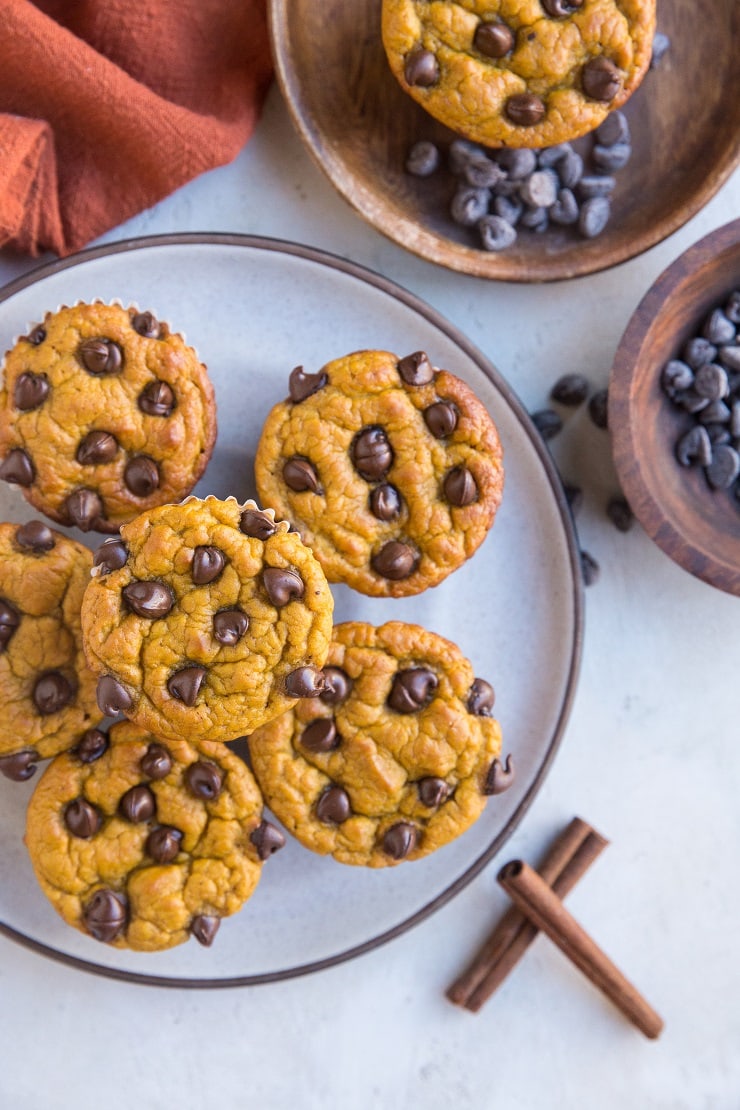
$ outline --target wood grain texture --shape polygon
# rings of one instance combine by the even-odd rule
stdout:
[[[609,383],[609,421],[615,465],[623,490],[638,520],[661,549],[686,570],[710,584],[740,597],[740,503],[727,491],[711,490],[700,467],[680,467],[675,457],[675,441],[692,423],[692,419],[671,403],[660,387],[660,373],[667,360],[678,356],[685,341],[698,332],[710,310],[723,303],[732,289],[740,289],[740,218],[711,233],[683,253],[655,282],[633,315],[618,348]]]
[[[619,173],[611,223],[599,238],[584,241],[568,229],[553,229],[544,235],[522,235],[509,251],[491,254],[475,247],[473,232],[454,226],[447,212],[455,181],[445,172],[420,180],[403,171],[409,145],[423,137],[447,146],[455,136],[404,93],[390,72],[380,39],[380,0],[270,0],[270,27],[278,78],[294,121],[310,153],[340,193],[371,225],[413,253],[449,268],[486,278],[526,282],[566,279],[608,268],[646,250],[680,227],[708,201],[740,161],[740,67],[737,63],[737,44],[740,39],[740,3],[736,0],[709,0],[698,9],[695,0],[658,0],[658,27],[671,38],[671,48],[657,69],[649,72],[625,109],[632,129],[634,154],[628,166]]]

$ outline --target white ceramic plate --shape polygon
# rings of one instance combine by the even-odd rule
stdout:
[[[267,863],[255,894],[238,915],[224,921],[212,949],[190,943],[161,954],[128,953],[107,947],[65,926],[38,889],[22,843],[25,807],[35,780],[22,785],[0,778],[0,932],[47,955],[101,974],[161,985],[216,987],[268,981],[322,968],[380,944],[429,915],[469,882],[496,853],[526,811],[554,756],[574,694],[582,636],[582,595],[577,548],[568,510],[552,461],[517,398],[488,361],[463,336],[424,303],[386,279],[316,250],[272,240],[226,235],[175,235],[118,243],[45,266],[0,292],[0,346],[6,347],[58,304],[98,298],[140,304],[183,332],[209,367],[217,393],[219,435],[213,459],[196,492],[243,498],[254,495],[253,457],[262,423],[270,407],[286,395],[288,374],[298,362],[310,370],[358,348],[384,348],[402,355],[424,348],[434,364],[455,371],[473,387],[496,421],[505,448],[505,499],[490,535],[473,558],[435,589],[410,600],[367,599],[343,587],[335,588],[336,619],[403,620],[419,623],[456,641],[497,692],[496,713],[518,770],[515,785],[505,794],[490,799],[482,819],[462,837],[425,860],[377,871],[349,867],[310,853],[294,841]],[[0,491],[0,518],[19,522],[33,516],[16,490],[5,486]],[[78,536],[95,547],[98,539]]]

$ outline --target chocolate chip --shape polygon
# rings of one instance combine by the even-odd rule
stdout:
[[[172,862],[179,855],[183,834],[180,830],[171,826],[160,826],[150,832],[145,843],[145,852],[156,862],[162,864]]]
[[[0,773],[10,780],[19,782],[26,781],[34,775],[36,770],[36,761],[40,758],[36,750],[28,750],[0,757]]]
[[[602,389],[593,394],[588,404],[588,410],[592,421],[598,428],[605,429],[608,427],[608,390]]]
[[[240,522],[240,530],[246,535],[252,538],[256,538],[264,541],[276,533],[276,526],[273,520],[264,513],[258,510],[246,509],[241,513]]]
[[[123,930],[127,919],[127,909],[123,896],[105,888],[101,888],[95,892],[83,909],[83,922],[88,932],[96,939],[103,942],[113,941]]]
[[[485,717],[490,717],[495,703],[495,692],[490,683],[481,678],[475,678],[471,686],[467,703],[468,711],[473,715]]]
[[[100,710],[104,715],[113,717],[130,709],[133,704],[133,699],[123,685],[111,675],[103,675],[98,681],[96,689],[97,704]]]
[[[418,554],[405,542],[392,540],[387,542],[371,559],[372,569],[379,575],[389,580],[402,580],[409,577],[416,570],[419,560]]]
[[[115,374],[121,371],[123,363],[122,349],[113,341],[105,338],[92,338],[83,341],[80,345],[78,354],[84,368],[93,375],[102,375]]]
[[[203,585],[208,584],[216,580],[222,572],[227,561],[224,552],[217,546],[196,546],[193,556],[191,569],[192,579],[195,585]]]
[[[81,839],[89,839],[98,832],[102,824],[102,818],[97,808],[82,797],[78,797],[69,803],[64,809],[64,824],[72,835]]]
[[[494,252],[506,249],[512,245],[517,239],[517,232],[510,222],[499,214],[483,215],[478,224],[478,230],[483,248]]]
[[[330,718],[318,718],[310,723],[304,730],[300,738],[301,745],[309,751],[316,753],[326,752],[337,748],[341,742],[341,738],[338,734],[334,721]]]
[[[579,221],[578,225],[580,234],[586,238],[595,238],[603,231],[607,224],[611,214],[611,205],[607,196],[594,196],[585,201],[579,214]]]
[[[634,522],[634,516],[628,502],[622,497],[613,497],[608,501],[606,509],[607,515],[616,528],[621,532],[625,533],[630,530]]]
[[[428,384],[434,379],[435,371],[426,353],[422,351],[417,351],[401,359],[397,365],[398,372],[402,380],[407,384],[413,386],[422,386]]]
[[[344,671],[337,667],[327,666],[322,670],[325,686],[319,696],[322,702],[329,705],[335,705],[340,703],[348,697],[352,687],[352,681]]]
[[[93,565],[100,568],[101,574],[105,575],[123,567],[127,563],[128,550],[124,542],[117,538],[111,538],[104,541],[94,554]]]
[[[14,634],[20,622],[20,616],[17,610],[7,600],[0,598],[0,653],[3,653]]]
[[[42,405],[51,390],[47,374],[38,374],[28,371],[21,374],[16,380],[13,394],[15,407],[19,410],[24,412],[34,410]]]
[[[161,743],[151,743],[140,762],[141,771],[150,778],[156,780],[164,779],[170,772],[172,768],[172,758],[169,752]]]
[[[727,396],[729,392],[729,382],[727,370],[722,366],[716,363],[711,362],[703,365],[696,372],[694,379],[693,387],[698,395],[706,398],[711,401],[719,400]]]
[[[583,503],[583,490],[579,487],[564,481],[563,486],[563,490],[572,516],[575,518],[582,507]]]
[[[629,124],[627,118],[622,111],[615,110],[609,114],[596,130],[595,135],[599,144],[609,147],[621,143],[629,143],[631,138]]]
[[[622,86],[622,76],[616,65],[610,60],[602,55],[591,59],[584,65],[582,73],[582,84],[584,93],[592,99],[602,102],[610,102],[619,92]]]
[[[531,418],[540,435],[544,440],[548,440],[552,438],[562,430],[563,424],[562,417],[552,409],[543,409],[531,414]]]
[[[190,665],[174,673],[167,682],[167,689],[172,697],[184,703],[187,707],[192,708],[195,704],[199,693],[207,674],[205,667],[198,665]]]
[[[199,760],[189,765],[184,774],[184,780],[187,788],[194,797],[207,801],[215,800],[220,794],[223,788],[224,774],[214,762]]]
[[[705,338],[697,336],[688,340],[683,349],[683,356],[686,363],[695,371],[705,364],[713,361],[717,356],[718,352],[716,347]]]
[[[658,66],[670,47],[670,39],[667,35],[660,32],[656,32],[653,38],[651,58],[649,65],[651,70],[658,67]]]
[[[375,517],[383,522],[387,522],[397,519],[401,513],[402,503],[400,495],[395,487],[388,483],[384,483],[371,491],[369,499],[370,510]]]
[[[458,188],[453,196],[450,207],[450,213],[454,222],[463,227],[472,227],[478,224],[485,217],[489,207],[490,199],[490,190],[465,185]]]
[[[328,385],[328,375],[322,371],[311,374],[305,372],[303,366],[297,366],[292,371],[289,378],[289,397],[292,402],[299,403]]]
[[[435,808],[442,804],[450,795],[451,789],[444,779],[429,776],[422,779],[417,782],[417,789],[421,803],[425,806],[431,808]]]
[[[478,489],[477,484],[471,472],[465,466],[456,466],[449,471],[444,480],[443,485],[444,495],[449,504],[455,507],[464,507],[476,501],[478,497]]]
[[[305,585],[299,574],[295,571],[287,568],[283,569],[279,568],[267,567],[263,572],[263,583],[269,599],[274,606],[279,608],[284,606],[294,599],[301,599],[305,592]]]
[[[496,162],[506,170],[508,180],[512,182],[518,182],[524,179],[536,169],[537,163],[537,157],[535,151],[525,148],[504,148],[496,152]]]
[[[263,861],[285,846],[285,835],[274,825],[264,819],[250,834],[250,840],[255,846],[259,859]]]
[[[558,174],[562,188],[569,191],[574,189],[582,180],[584,167],[583,158],[576,151],[568,150],[562,159],[558,162],[557,169]]]
[[[482,153],[468,159],[463,170],[463,178],[469,185],[479,189],[490,189],[495,187],[506,178],[505,173],[499,165],[490,158]]]
[[[166,417],[170,415],[175,406],[175,397],[172,389],[165,381],[155,380],[147,384],[140,394],[138,400],[138,405],[142,412],[148,415]]]
[[[440,154],[439,149],[433,142],[422,140],[413,144],[407,155],[405,163],[405,170],[411,175],[422,178],[430,176],[438,169],[440,162]]]
[[[166,584],[154,581],[137,581],[130,582],[122,591],[122,596],[129,610],[138,616],[153,620],[162,618],[168,614],[174,605],[175,599],[171,588]]]
[[[133,316],[132,321],[132,327],[138,334],[145,338],[152,338],[159,339],[161,332],[160,326],[154,315],[148,311],[144,311]]]
[[[425,409],[423,414],[426,425],[433,436],[439,439],[449,436],[456,429],[459,418],[459,412],[454,403],[447,401],[436,402]]]
[[[341,824],[349,818],[352,812],[349,796],[344,789],[336,785],[330,785],[324,789],[316,804],[316,815],[320,822],[327,824]]]
[[[13,448],[0,465],[0,479],[9,483],[27,487],[32,484],[35,476],[35,469],[28,453],[23,448]]]
[[[391,467],[394,455],[386,433],[381,427],[372,426],[362,429],[355,438],[350,448],[350,456],[354,465],[360,476],[369,481],[374,481],[384,476]]]
[[[589,382],[584,375],[576,373],[562,375],[553,385],[550,395],[552,399],[558,403],[567,407],[578,407],[587,399],[590,389]]]
[[[45,329],[42,325],[36,325],[25,339],[34,346],[39,346],[46,338],[47,333]]]
[[[75,689],[71,682],[58,671],[52,670],[42,674],[35,683],[32,695],[32,699],[36,709],[40,715],[45,716],[54,714],[62,710],[74,699]]]
[[[124,793],[120,800],[118,809],[121,816],[132,823],[143,823],[149,821],[154,815],[156,811],[156,799],[150,788],[145,785],[138,785],[131,788]]]
[[[97,465],[109,462],[116,456],[119,446],[115,436],[108,432],[100,430],[95,430],[88,433],[79,443],[76,453],[76,461],[82,465]]]
[[[557,199],[559,180],[556,172],[548,168],[536,170],[521,183],[519,193],[521,198],[528,206],[550,208]]]
[[[577,191],[578,195],[581,200],[587,200],[596,197],[609,197],[616,187],[616,177],[605,175],[586,175],[581,178],[577,185]]]
[[[55,545],[55,539],[54,534],[48,526],[39,521],[31,521],[17,528],[15,537],[16,543],[22,548],[36,554],[42,554],[52,549]]]
[[[545,12],[553,18],[562,18],[572,14],[582,6],[584,0],[541,0]]]
[[[84,764],[90,764],[102,756],[109,746],[108,735],[100,729],[93,728],[85,731],[79,742],[73,750],[74,755]]]
[[[387,704],[398,713],[406,714],[420,711],[424,707],[429,704],[438,686],[438,678],[433,672],[426,668],[413,668],[397,672],[394,676]]]
[[[220,918],[212,915],[207,915],[201,914],[193,918],[190,927],[190,932],[199,943],[206,947],[210,947],[217,933],[220,926]]]
[[[671,400],[675,400],[680,393],[693,385],[694,379],[694,374],[691,368],[684,361],[673,359],[666,363],[661,373],[661,388]]]
[[[734,323],[730,321],[723,311],[718,308],[712,311],[706,321],[703,328],[703,337],[713,344],[720,345],[731,345],[735,339],[736,329]]]
[[[606,146],[599,144],[594,145],[591,154],[592,161],[599,172],[613,173],[624,167],[630,160],[632,153],[632,146],[628,143],[616,143],[610,146]]]
[[[213,620],[214,639],[225,646],[234,646],[245,634],[249,625],[249,620],[246,614],[237,609],[219,611],[214,615]]]
[[[396,860],[404,859],[415,849],[418,838],[418,832],[415,826],[407,822],[398,822],[389,828],[384,834],[382,844],[384,852],[392,858]]]
[[[499,759],[494,759],[487,774],[483,788],[483,794],[488,796],[503,793],[511,786],[515,778],[515,773],[511,755],[507,755],[504,766]]]
[[[740,473],[740,456],[735,448],[728,444],[719,444],[714,448],[712,460],[705,470],[708,483],[714,489],[729,489]]]
[[[440,74],[439,64],[434,54],[420,47],[415,49],[406,57],[404,67],[404,76],[408,85],[419,87],[429,87],[434,85],[438,82]]]
[[[707,429],[700,425],[694,425],[690,430],[680,437],[676,444],[675,452],[678,462],[683,466],[690,466],[695,465],[708,466],[712,458],[712,446]]]
[[[525,93],[512,95],[505,103],[505,113],[509,120],[517,126],[527,127],[536,125],[545,117],[546,107],[542,99],[532,94]]]
[[[600,575],[600,567],[597,561],[586,550],[581,550],[580,557],[581,568],[584,584],[587,588],[597,582]]]
[[[504,57],[513,50],[515,43],[515,37],[513,31],[505,24],[501,22],[480,22],[477,27],[472,41],[476,49],[485,56],[498,59]]]
[[[123,476],[124,484],[133,495],[140,498],[145,498],[151,495],[160,485],[160,476],[157,464],[150,456],[140,455],[130,459],[126,465]]]
[[[85,532],[93,528],[103,515],[103,502],[96,491],[85,488],[81,488],[74,491],[65,499],[64,506],[69,522]]]
[[[285,692],[289,697],[302,698],[313,698],[321,695],[325,689],[325,681],[322,672],[311,666],[303,666],[289,673],[284,680]]]
[[[519,220],[523,211],[523,204],[515,197],[500,195],[495,195],[493,202],[493,213],[513,228]],[[510,236],[506,235],[505,238],[510,240]]]
[[[303,492],[307,491],[318,492],[320,487],[317,471],[311,462],[306,458],[295,456],[284,462],[282,472],[283,478],[288,488],[296,492]]]

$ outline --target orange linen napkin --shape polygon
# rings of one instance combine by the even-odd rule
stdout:
[[[47,248],[63,256],[154,203],[200,173],[233,159],[252,133],[272,74],[264,0],[14,0],[0,0],[0,246],[8,245],[34,255]]]

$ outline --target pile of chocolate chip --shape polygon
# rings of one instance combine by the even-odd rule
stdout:
[[[679,358],[668,361],[661,372],[661,386],[668,398],[691,419],[689,426],[682,431],[675,445],[676,458],[683,467],[702,467],[710,490],[730,492],[740,510],[740,333],[740,290],[734,290],[722,306],[716,307],[705,320],[700,332],[686,342]]]

